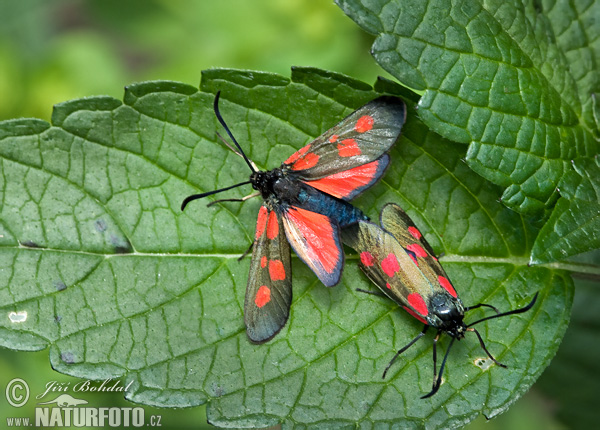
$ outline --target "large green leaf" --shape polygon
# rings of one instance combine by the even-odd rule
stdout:
[[[550,218],[541,231],[532,249],[531,264],[545,263],[563,259],[593,249],[600,249],[600,160],[597,156],[595,159],[577,160],[573,162],[573,171],[568,172],[563,181],[560,188],[561,196]]]
[[[598,124],[594,117],[594,93],[600,91],[598,64],[600,49],[600,27],[596,24],[600,11],[600,3],[592,0],[530,2],[498,0],[425,1],[417,0],[336,0],[342,9],[365,30],[377,36],[371,50],[377,62],[406,86],[422,91],[418,114],[428,126],[447,138],[469,144],[466,159],[471,168],[493,182],[505,188],[502,199],[506,205],[523,213],[538,214],[552,207],[557,198],[556,189],[564,175],[571,171],[571,160],[598,154]]]
[[[2,209],[0,213],[0,310],[0,343],[7,348],[33,351],[49,347],[51,364],[59,372],[92,379],[119,377],[134,383],[127,397],[142,404],[182,407],[207,403],[210,422],[230,427],[263,427],[282,422],[285,427],[323,425],[331,427],[457,427],[483,413],[490,417],[503,411],[530,387],[552,358],[565,331],[572,300],[572,280],[561,270],[527,265],[536,230],[521,216],[496,201],[498,189],[474,173],[461,161],[461,149],[428,130],[411,109],[403,135],[391,153],[393,162],[384,180],[355,202],[374,218],[383,204],[394,200],[406,209],[437,251],[467,305],[485,301],[505,311],[525,305],[538,290],[541,298],[531,312],[482,324],[480,329],[490,351],[510,368],[490,366],[475,337],[469,336],[451,352],[443,386],[432,399],[420,400],[432,384],[431,336],[414,346],[395,363],[385,381],[380,376],[395,352],[421,330],[420,324],[390,302],[354,291],[371,287],[349,255],[341,285],[325,289],[307,267],[293,258],[294,298],[289,323],[274,340],[263,345],[251,345],[245,335],[242,312],[249,260],[236,261],[252,240],[259,200],[211,206],[192,204],[181,214],[179,207],[184,196],[246,180],[249,172],[243,161],[221,144],[215,133],[220,129],[211,108],[216,90],[222,90],[221,111],[247,153],[262,168],[271,168],[357,107],[377,96],[370,85],[317,69],[294,69],[291,79],[267,73],[220,70],[205,71],[200,89],[165,81],[128,86],[123,102],[104,96],[72,101],[56,106],[51,124],[29,118],[0,123]],[[401,92],[395,84],[380,80],[376,89]],[[467,316],[470,322],[486,313],[480,308]],[[228,197],[243,196],[249,189],[230,190]]]
[[[596,377],[600,370],[600,314],[596,311],[600,305],[600,293],[597,280],[593,282],[588,280],[576,279],[576,292],[573,305],[572,318],[563,342],[552,364],[542,376],[535,388],[541,389],[555,401],[556,407],[556,415],[570,429],[587,429],[594,428],[597,424],[597,397],[600,390],[600,379]]]

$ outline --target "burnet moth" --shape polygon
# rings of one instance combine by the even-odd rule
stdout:
[[[499,366],[507,367],[495,359],[487,349],[481,336],[473,326],[487,320],[525,312],[532,308],[537,298],[537,292],[528,305],[518,309],[501,313],[493,306],[486,304],[481,304],[465,307],[430,246],[409,217],[398,205],[391,203],[384,206],[380,215],[380,227],[368,221],[361,221],[343,230],[344,243],[355,249],[360,254],[359,266],[384,294],[371,293],[388,297],[401,306],[411,315],[424,324],[423,330],[411,341],[397,352],[383,372],[383,379],[396,359],[426,333],[430,326],[438,330],[433,342],[433,383],[432,390],[420,398],[428,398],[435,394],[440,387],[447,358],[454,341],[464,338],[466,332],[474,332],[482,348],[490,359]],[[465,312],[480,307],[487,307],[496,311],[496,315],[488,316],[467,325],[463,320]],[[445,354],[438,375],[436,363],[436,346],[440,335],[445,332],[452,338]]]
[[[224,188],[189,196],[182,202],[182,211],[190,201],[249,184],[257,191],[242,199],[227,199],[215,201],[240,201],[259,195],[264,199],[258,215],[244,309],[244,317],[248,338],[258,344],[267,341],[277,334],[287,321],[292,298],[290,245],[303,262],[309,266],[325,286],[334,286],[340,281],[344,258],[339,229],[361,219],[368,219],[361,211],[347,202],[374,184],[383,174],[390,160],[387,152],[397,139],[406,116],[404,101],[394,97],[382,96],[361,107],[316,139],[293,154],[278,168],[262,172],[246,155],[221,116],[218,106],[220,91],[213,102],[216,116],[237,149],[233,148],[219,135],[229,148],[244,159],[251,171],[249,180]]]

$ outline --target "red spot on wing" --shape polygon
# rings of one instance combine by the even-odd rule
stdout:
[[[420,314],[425,316],[428,315],[428,311],[427,306],[423,298],[420,294],[416,293],[412,293],[408,295],[408,302],[413,309]]]
[[[442,276],[438,276],[438,281],[443,288],[449,292],[452,296],[456,298],[457,294],[455,290],[450,282],[447,278]]]
[[[266,227],[268,210],[265,206],[261,206],[258,216],[256,229],[255,234],[255,238],[257,239],[261,237]]]
[[[333,134],[335,135],[333,135],[329,138],[329,142],[331,143],[335,143],[339,137],[340,136]]]
[[[302,236],[292,239],[299,245],[301,241],[304,246],[296,246],[294,250],[303,254],[302,256],[306,262],[318,262],[327,273],[333,273],[338,266],[341,257],[340,252],[334,236],[334,228],[330,220],[327,216],[295,207],[287,211],[287,217],[294,225],[297,231]]]
[[[422,236],[420,232],[416,227],[412,226],[411,226],[407,228],[409,232],[415,239],[420,240],[420,239]]]
[[[355,126],[355,130],[360,133],[363,133],[368,131],[372,129],[374,122],[374,118],[368,115],[365,115],[358,119],[358,120]]]
[[[338,153],[339,157],[347,157],[356,156],[361,154],[361,150],[358,146],[357,142],[353,139],[344,139],[337,145]]]
[[[391,285],[388,283],[386,283],[386,287],[389,289],[391,289]]]
[[[390,253],[381,263],[382,270],[390,277],[393,277],[395,273],[399,271],[400,269],[398,261],[396,256],[392,253]]]
[[[360,253],[360,258],[362,263],[366,266],[369,267],[373,265],[374,261],[375,260],[373,255],[367,251]]]
[[[356,190],[374,183],[379,177],[378,173],[379,161],[377,160],[372,162],[350,169],[313,181],[306,181],[309,185],[335,197],[342,198],[349,196]]]
[[[319,159],[319,156],[313,153],[308,153],[298,160],[291,166],[292,170],[304,170],[312,167],[316,165]]]
[[[288,159],[283,163],[288,165],[293,163],[295,162],[306,153],[310,149],[311,145],[312,144],[309,144],[297,151],[288,158]]]
[[[428,255],[426,251],[418,244],[415,243],[407,246],[407,249],[413,252],[419,257],[427,257]]]
[[[267,304],[271,299],[271,291],[268,287],[263,285],[258,290],[255,299],[255,303],[257,307],[261,308]]]
[[[285,269],[283,263],[279,260],[273,260],[269,261],[269,274],[272,281],[274,281],[285,280],[286,276]]]
[[[415,264],[415,265],[419,266],[418,262],[415,257],[415,254],[411,252],[408,252],[409,257],[412,259]]]
[[[416,313],[411,309],[405,306],[402,307],[408,312],[408,313],[421,322],[425,324],[427,324],[426,320],[422,317]]]
[[[262,256],[261,260],[261,264],[260,262],[262,268],[265,268],[267,264],[267,258],[266,256]]]
[[[279,232],[279,226],[277,216],[275,212],[271,211],[269,214],[267,229],[267,237],[272,240],[272,239],[276,238]]]

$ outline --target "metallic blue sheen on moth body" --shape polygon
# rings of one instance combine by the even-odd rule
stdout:
[[[387,152],[398,138],[406,117],[406,107],[403,101],[394,97],[382,96],[362,106],[314,140],[293,154],[277,168],[262,172],[246,155],[221,116],[218,105],[220,93],[216,93],[214,108],[217,118],[237,149],[221,138],[230,149],[243,158],[251,171],[249,180],[224,188],[189,196],[182,203],[182,210],[193,200],[245,185],[251,185],[257,192],[243,199],[225,199],[212,202],[241,201],[254,196],[261,196],[263,200],[258,216],[244,309],[244,317],[247,335],[252,342],[263,343],[274,337],[287,322],[292,296],[290,245],[303,262],[307,264],[325,286],[333,286],[339,282],[344,264],[340,229],[357,221],[369,219],[359,210],[347,202],[376,183],[384,173],[390,161]]]

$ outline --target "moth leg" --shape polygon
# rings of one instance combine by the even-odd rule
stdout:
[[[438,332],[434,339],[433,340],[433,385],[435,388],[435,383],[437,376],[437,343],[441,335],[441,331],[438,331]]]
[[[475,333],[477,336],[479,340],[480,345],[484,351],[493,362],[498,365],[504,368],[507,368],[507,366],[497,361],[491,354],[488,350],[481,336],[477,330],[473,328],[468,328],[467,331],[471,331]]]
[[[260,196],[260,192],[256,192],[242,198],[238,198],[222,199],[216,200],[207,204],[207,208],[217,203],[226,202],[242,202],[254,197]]]
[[[405,351],[411,346],[418,340],[425,335],[429,327],[428,325],[424,325],[424,327],[422,331],[412,340],[406,345],[398,351],[389,363],[385,369],[382,376],[382,379],[384,379],[389,369],[398,357],[399,355]]]
[[[436,348],[436,342],[439,337],[441,332],[439,332],[434,341],[434,351],[433,349],[434,355],[434,380],[433,384],[432,389],[429,393],[420,398],[423,399],[433,396],[439,390],[442,380],[443,373],[448,356],[452,346],[456,338],[453,337],[444,356],[440,369],[439,375],[437,375],[437,380],[435,377],[435,373],[436,365],[435,361],[436,353],[435,354]]]
[[[357,288],[356,291],[381,297],[387,298],[387,296],[381,292],[379,291],[370,291]]]
[[[249,247],[237,260],[238,261],[240,261],[245,257],[252,251],[254,244],[254,242],[252,242]]]

